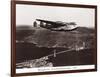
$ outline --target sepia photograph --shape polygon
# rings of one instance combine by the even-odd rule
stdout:
[[[34,73],[41,72],[60,71],[79,70],[92,69],[90,70],[95,69],[96,63],[95,59],[96,55],[96,20],[95,22],[96,17],[96,13],[95,6],[88,6],[86,7],[85,5],[81,7],[81,5],[75,7],[70,6],[70,4],[69,4],[68,8],[66,3],[66,7],[59,4],[59,6],[54,6],[54,4],[51,5],[49,4],[36,3],[32,2],[35,4],[29,4],[31,5],[21,3],[17,3],[15,7],[16,7],[16,32],[15,30],[16,34],[15,41],[16,41],[15,46],[15,58],[16,64],[15,62],[16,68],[16,73],[28,73],[32,72]]]

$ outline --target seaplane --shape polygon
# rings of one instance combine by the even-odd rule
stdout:
[[[77,25],[76,27],[77,24],[74,22],[69,22],[55,21],[51,21],[39,19],[37,19],[35,20],[40,22],[40,27],[48,29],[55,31],[71,31],[77,29]]]

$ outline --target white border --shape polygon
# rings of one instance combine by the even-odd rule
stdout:
[[[95,69],[95,65],[76,65],[74,66],[67,66],[53,67],[48,67],[34,68],[26,68],[20,69],[16,69],[16,73],[22,73],[35,72],[44,72],[57,71],[64,71],[73,70],[77,70],[90,69]]]

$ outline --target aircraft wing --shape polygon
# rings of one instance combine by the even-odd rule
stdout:
[[[53,25],[57,25],[58,26],[59,25],[64,26],[65,24],[52,21],[45,20],[37,19],[35,20],[43,22]]]

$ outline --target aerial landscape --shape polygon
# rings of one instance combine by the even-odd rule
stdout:
[[[95,63],[93,62],[94,44],[93,40],[95,39],[94,36],[94,29],[85,27],[78,27],[74,30],[70,31],[64,30],[58,30],[57,31],[58,27],[55,31],[50,29],[44,28],[38,25],[34,27],[34,24],[33,27],[30,27],[26,25],[24,26],[22,26],[16,27],[16,67],[19,68],[26,68],[43,67],[53,67],[60,66],[77,65],[87,65]]]

